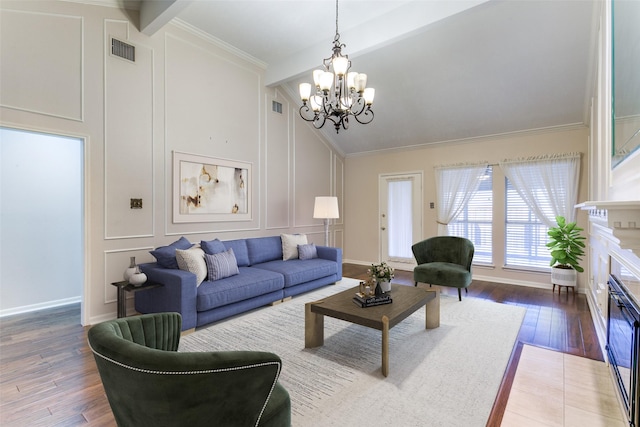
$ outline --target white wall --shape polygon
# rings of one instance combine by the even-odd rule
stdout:
[[[213,238],[228,239],[296,232],[306,233],[313,242],[323,243],[323,223],[311,217],[315,195],[339,195],[342,208],[343,159],[337,151],[297,116],[295,105],[278,89],[264,87],[264,66],[180,23],[170,23],[150,37],[138,32],[138,12],[64,1],[7,1],[0,2],[0,125],[85,137],[85,195],[87,212],[84,324],[88,324],[116,317],[116,289],[110,284],[121,279],[132,255],[140,262],[153,261],[148,251],[184,236],[193,242]],[[173,222],[173,174],[172,155],[174,151],[251,163],[253,177],[249,184],[252,210],[248,220],[183,223]],[[137,47],[134,64],[110,55],[111,36]],[[342,224],[336,224],[333,234],[336,245],[341,246]],[[283,115],[271,112],[271,100],[283,103]],[[142,198],[143,209],[130,209],[130,198]]]
[[[379,253],[378,180],[380,174],[422,171],[424,176],[423,211],[423,238],[437,235],[436,210],[430,208],[429,202],[436,202],[435,166],[486,161],[490,164],[495,164],[504,159],[524,158],[550,154],[580,152],[582,156],[578,201],[584,201],[587,195],[588,179],[588,128],[575,126],[562,129],[530,132],[477,139],[456,144],[451,143],[427,146],[408,150],[346,157],[345,224],[346,235],[344,249],[344,260],[366,264],[379,259]],[[505,249],[505,237],[503,227],[495,225],[493,229],[493,249],[494,265],[490,267],[474,267],[474,279],[550,288],[550,274],[519,271],[504,267]],[[504,198],[505,176],[496,165],[493,169],[494,206],[493,217],[494,224],[505,224]],[[578,210],[578,222],[582,227],[587,225],[586,213]],[[587,279],[579,275],[579,286],[583,288]]]
[[[0,207],[2,213],[0,217],[0,315],[12,314],[41,307],[80,301],[83,281],[83,184],[82,179],[83,149],[81,140],[0,128]]]

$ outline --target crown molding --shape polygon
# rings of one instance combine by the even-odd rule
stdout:
[[[216,45],[222,49],[227,51],[232,54],[261,68],[266,70],[268,64],[226,42],[207,33],[194,26],[189,24],[179,18],[175,18],[169,23],[175,26],[193,34],[211,43]]]

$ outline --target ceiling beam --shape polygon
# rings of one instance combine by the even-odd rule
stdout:
[[[489,1],[490,0],[468,0],[464,1],[412,1],[358,27],[345,31],[341,31],[341,41],[347,45],[344,52],[352,59],[360,55],[387,45],[427,29],[429,25],[473,7]],[[330,56],[331,52],[333,37],[324,42],[283,60],[268,65],[264,82],[268,86],[278,85],[320,66],[323,58]]]
[[[191,2],[188,0],[142,0],[140,6],[140,32],[148,36],[152,36],[165,25],[179,14]]]

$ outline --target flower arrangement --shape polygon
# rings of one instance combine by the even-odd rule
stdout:
[[[366,270],[369,276],[374,282],[381,279],[389,281],[394,278],[394,268],[390,267],[386,262],[383,262],[379,264],[372,264],[370,269]]]

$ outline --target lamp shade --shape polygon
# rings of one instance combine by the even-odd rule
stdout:
[[[338,202],[337,197],[327,196],[319,196],[315,198],[313,218],[319,218],[326,219],[339,218]]]

